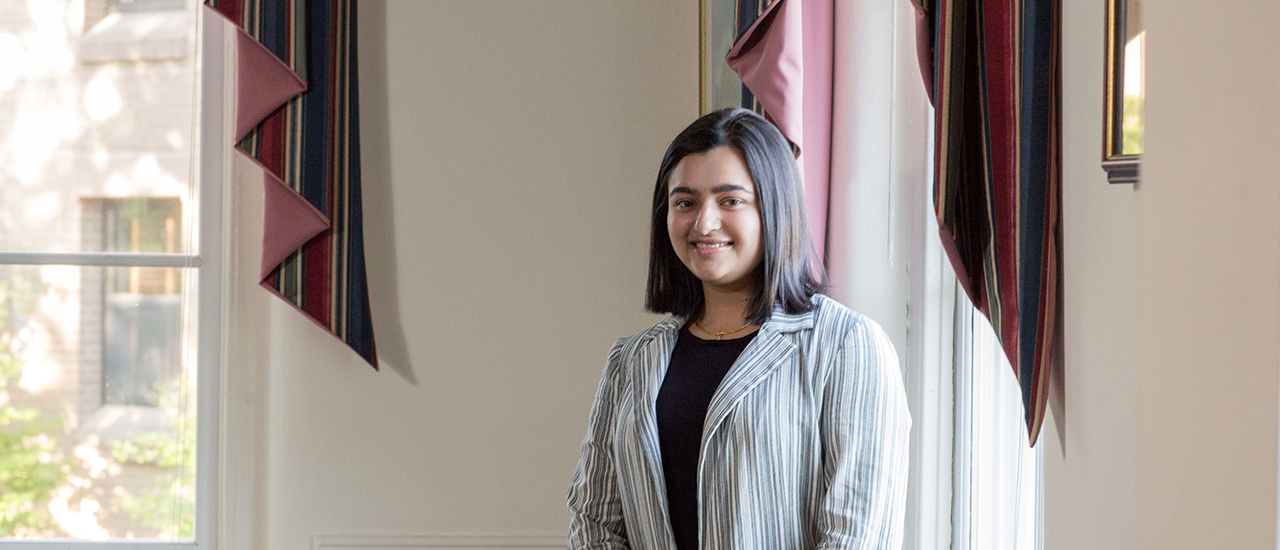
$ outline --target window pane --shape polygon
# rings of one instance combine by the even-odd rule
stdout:
[[[196,428],[196,273],[194,269],[163,268],[36,266],[0,266],[0,538],[149,539],[192,539]]]
[[[68,252],[127,251],[194,253],[194,209],[191,205],[193,102],[196,81],[195,28],[196,0],[0,0],[0,109],[0,252]],[[112,221],[112,212],[124,217]],[[126,204],[107,204],[126,199]]]
[[[1143,107],[1145,96],[1145,32],[1142,19],[1141,0],[1126,0],[1126,14],[1125,43],[1123,55],[1123,73],[1122,154],[1141,154],[1143,150]]]
[[[969,371],[957,373],[957,404],[957,417],[965,423],[957,426],[957,477],[968,486],[958,493],[967,497],[956,506],[964,506],[965,523],[957,526],[959,538],[957,547],[963,549],[1003,548],[1013,550],[1033,550],[1038,547],[1035,528],[1036,510],[1040,497],[1037,490],[1036,475],[1039,465],[1039,451],[1029,447],[1019,384],[988,320],[964,298],[960,298],[957,337],[968,340],[959,348],[964,355],[959,362]]]

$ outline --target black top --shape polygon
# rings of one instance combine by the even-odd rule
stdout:
[[[696,550],[698,546],[697,470],[703,427],[713,395],[734,362],[756,334],[729,340],[706,340],[693,336],[687,327],[681,329],[655,403],[658,434],[669,507],[669,516],[678,550]]]

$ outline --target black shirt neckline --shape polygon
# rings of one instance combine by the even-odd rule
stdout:
[[[749,342],[759,333],[760,329],[756,329],[749,334],[738,338],[718,340],[714,339],[705,339],[693,334],[689,327],[693,324],[689,323],[681,327],[679,338],[688,338],[689,343],[700,345],[713,346],[723,346],[741,344]]]

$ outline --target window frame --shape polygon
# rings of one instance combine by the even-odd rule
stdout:
[[[142,541],[126,540],[90,541],[71,539],[0,539],[0,550],[103,550],[212,550],[219,547],[221,511],[219,505],[223,491],[222,442],[224,420],[221,416],[224,372],[225,331],[227,286],[224,272],[229,267],[224,231],[229,225],[228,199],[231,149],[228,145],[233,121],[229,104],[234,84],[233,43],[226,34],[225,24],[209,24],[206,9],[196,5],[196,61],[198,84],[193,100],[197,105],[199,130],[195,133],[197,174],[195,183],[199,232],[197,250],[184,254],[165,254],[90,252],[66,253],[28,252],[0,252],[0,265],[58,265],[84,267],[169,267],[197,269],[196,417],[197,421],[195,484],[196,489],[194,534],[192,541]]]

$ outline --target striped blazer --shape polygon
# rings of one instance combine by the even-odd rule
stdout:
[[[816,294],[814,311],[793,315],[777,309],[728,372],[711,400],[703,431],[698,468],[699,538],[703,550],[897,549],[901,546],[908,465],[908,436],[911,423],[895,350],[880,325],[825,296]],[[568,494],[570,549],[676,550],[669,522],[654,403],[684,318],[669,317],[647,330],[614,343],[589,416],[588,429]]]

